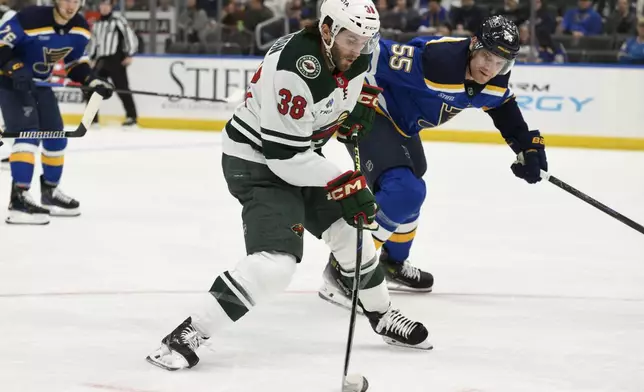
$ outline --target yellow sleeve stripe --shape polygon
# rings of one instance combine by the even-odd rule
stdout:
[[[432,90],[443,92],[453,93],[464,92],[464,84],[442,84],[433,82],[425,78],[425,82],[427,87]]]
[[[54,34],[55,32],[53,28],[54,27],[44,27],[42,28],[24,30],[25,34],[29,35],[30,36],[44,35],[49,34]]]
[[[510,100],[514,98],[514,95],[511,95],[511,96],[507,98],[499,105],[496,107],[499,107],[506,103]],[[483,111],[487,111],[494,108],[491,107],[483,106],[482,109]]]
[[[91,34],[89,30],[79,27],[75,27],[70,30],[70,34],[76,34],[81,35],[85,37],[89,40],[91,38]]]
[[[500,97],[503,97],[507,90],[507,88],[497,87],[498,86],[487,85],[482,91],[483,93]]]
[[[398,132],[403,136],[407,138],[411,137],[404,132],[403,132],[400,127],[397,126],[397,125],[390,116],[385,113],[380,107],[376,107],[376,112],[386,117],[390,121],[397,131]]]
[[[426,46],[431,44],[449,42],[458,42],[467,39],[466,37],[443,37],[441,38],[436,40],[428,41],[426,44]]]
[[[487,89],[504,93],[508,89],[506,88],[490,85],[487,85],[486,88]]]

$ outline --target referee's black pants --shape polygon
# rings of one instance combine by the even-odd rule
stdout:
[[[104,79],[110,78],[116,89],[123,90],[129,90],[129,82],[126,67],[121,64],[123,57],[118,55],[113,55],[99,58],[96,63],[94,70],[97,76]],[[117,93],[123,104],[125,110],[126,116],[135,120],[137,119],[137,113],[132,94]]]

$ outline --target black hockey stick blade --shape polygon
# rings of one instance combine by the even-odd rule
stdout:
[[[644,226],[630,219],[591,197],[580,191],[554,176],[544,171],[541,171],[541,178],[547,180],[551,183],[594,207],[641,233],[644,234]]]
[[[44,139],[73,138],[83,137],[85,135],[97,113],[103,98],[102,96],[95,92],[92,95],[85,109],[81,122],[75,130],[71,131],[66,131],[62,130],[58,131],[30,131],[8,132],[3,133],[2,138],[4,139],[21,138]]]

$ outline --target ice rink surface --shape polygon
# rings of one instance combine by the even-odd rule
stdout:
[[[267,306],[255,309],[235,326],[214,337],[200,353],[201,365],[185,372],[168,372],[149,365],[143,358],[186,316],[201,292],[207,291],[218,273],[232,266],[244,255],[239,205],[228,193],[220,168],[220,135],[216,133],[156,131],[124,131],[103,128],[69,143],[62,189],[81,201],[83,215],[79,218],[55,219],[45,227],[17,227],[0,224],[0,392],[171,392],[334,392],[339,392],[349,313],[318,299],[316,292],[327,257],[324,244],[309,236],[305,240],[305,256],[288,291]],[[437,282],[430,295],[392,295],[396,306],[427,325],[436,348],[426,353],[390,347],[373,333],[365,318],[359,318],[351,371],[363,373],[371,383],[370,391],[421,392],[644,392],[644,236],[548,183],[531,186],[515,178],[508,168],[514,157],[507,146],[426,143],[428,195],[412,254],[413,262],[433,273]],[[551,173],[638,222],[644,222],[644,153],[548,148]],[[325,149],[326,154],[348,168],[352,164],[341,146],[332,141]],[[0,173],[0,207],[8,204],[10,173]],[[32,194],[39,199],[37,184]]]

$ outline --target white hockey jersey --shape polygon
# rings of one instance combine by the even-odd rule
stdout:
[[[279,177],[292,185],[322,187],[344,172],[332,162],[324,158],[318,151],[329,139],[353,109],[360,94],[369,62],[368,56],[364,55],[358,58],[347,72],[332,74],[325,62],[319,34],[303,30],[279,39],[271,48],[250,83],[245,101],[236,108],[233,117],[226,125],[223,136],[223,152],[228,155],[255,162],[265,164]]]

